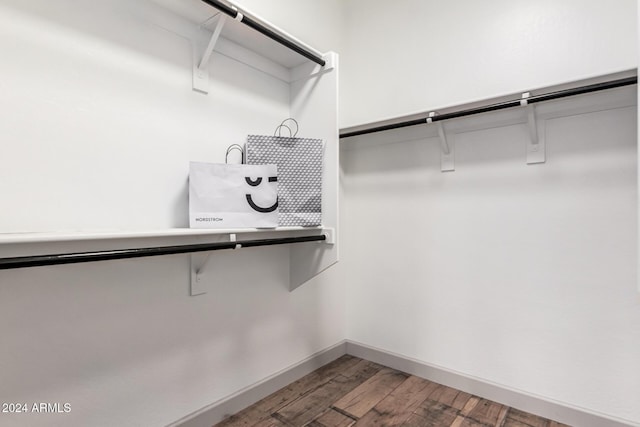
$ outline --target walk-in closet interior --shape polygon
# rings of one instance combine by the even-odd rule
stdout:
[[[401,0],[394,2],[375,0],[0,0],[0,349],[0,426],[211,426],[330,363],[342,363],[352,375],[360,360],[392,369],[396,378],[433,382],[514,409],[573,426],[640,426],[640,286],[638,282],[638,185],[637,124],[638,8],[636,0],[487,0]],[[275,137],[284,129],[294,139],[290,119],[296,123],[297,138],[321,140],[321,224],[262,227],[190,228],[190,162],[227,163],[232,144],[245,148],[249,136]],[[337,404],[301,426],[378,425],[343,412]],[[277,417],[251,425],[295,425]],[[506,408],[500,425],[530,425],[510,423]],[[411,421],[430,419],[413,411]],[[388,425],[409,425],[407,419],[397,419]]]

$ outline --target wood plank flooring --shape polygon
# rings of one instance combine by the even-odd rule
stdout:
[[[395,426],[418,427],[567,427],[566,425],[530,414],[442,385],[352,356],[346,355],[304,377],[216,425],[215,427],[348,427],[377,426],[390,427]]]

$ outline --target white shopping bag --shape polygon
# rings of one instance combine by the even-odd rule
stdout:
[[[189,215],[191,228],[271,228],[278,226],[277,169],[276,165],[215,164],[198,162],[190,162],[189,181]]]

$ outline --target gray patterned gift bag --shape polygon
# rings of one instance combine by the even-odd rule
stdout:
[[[277,165],[278,175],[278,195],[279,211],[278,226],[303,226],[308,227],[321,225],[322,162],[323,156],[323,143],[321,139],[259,135],[248,135],[246,149],[246,163],[255,165],[272,164]]]

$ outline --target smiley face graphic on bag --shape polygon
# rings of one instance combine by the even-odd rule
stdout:
[[[278,206],[278,198],[276,197],[275,203],[268,207],[262,207],[256,204],[253,199],[251,194],[246,194],[246,199],[248,203],[251,208],[258,212],[264,213],[268,213],[272,212],[276,210]],[[263,179],[262,177],[258,177],[256,180],[252,180],[251,177],[245,177],[245,180],[248,185],[252,187],[257,187],[262,183]],[[277,177],[273,176],[268,177],[268,182],[277,182]]]

